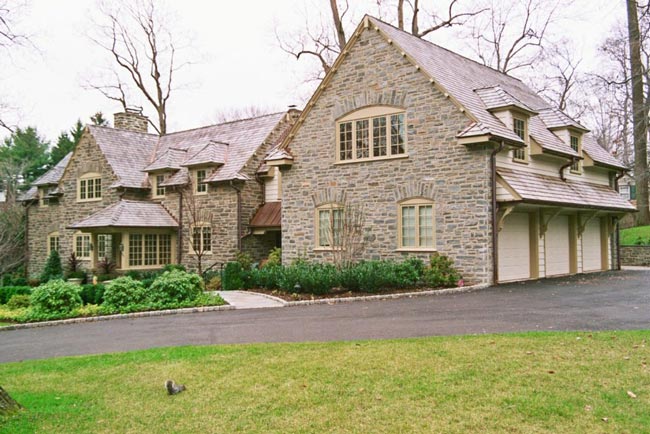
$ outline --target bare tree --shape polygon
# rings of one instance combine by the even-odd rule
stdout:
[[[647,109],[645,100],[643,78],[643,68],[641,60],[641,38],[637,10],[637,2],[633,0],[627,0],[628,31],[632,86],[633,123],[634,127],[635,172],[635,178],[637,194],[637,207],[639,211],[637,215],[637,225],[650,225],[650,211],[648,201],[648,182],[647,137],[648,128],[647,119]]]
[[[188,231],[190,238],[190,250],[194,254],[196,262],[198,275],[203,276],[203,264],[206,253],[212,251],[212,229],[213,217],[212,213],[205,205],[205,200],[202,196],[198,196],[195,191],[195,184],[192,179],[192,176],[188,176],[188,183],[180,189],[180,193],[184,207],[183,212],[186,216],[185,220],[189,223]],[[209,233],[204,233],[204,227],[208,229]]]
[[[101,83],[88,83],[89,87],[99,91],[109,99],[119,102],[125,110],[130,105],[131,87],[134,86],[137,93],[147,101],[156,112],[157,122],[151,124],[160,135],[167,132],[168,103],[172,92],[175,73],[187,63],[178,64],[176,57],[176,44],[164,16],[158,9],[158,3],[153,0],[140,0],[131,3],[126,2],[119,8],[102,7],[103,23],[97,24],[98,34],[90,38],[110,55],[114,67],[111,78]]]
[[[528,0],[516,2],[497,2],[489,0],[486,5],[488,12],[475,21],[471,29],[471,39],[474,43],[473,50],[482,63],[507,74],[517,70],[531,67],[541,56],[547,37],[547,32],[555,17],[560,1]]]
[[[347,200],[342,204],[331,208],[329,214],[330,224],[327,230],[328,245],[332,247],[332,255],[334,264],[339,268],[344,268],[349,266],[358,261],[365,249],[365,214],[361,205],[353,204]]]
[[[22,204],[12,201],[8,201],[0,204],[0,275],[13,270],[22,265],[25,259],[25,244],[24,235],[25,225],[24,221],[25,215],[25,210]]]
[[[470,19],[486,11],[488,8],[485,7],[474,10],[461,11],[461,12],[453,10],[458,7],[458,0],[451,0],[445,10],[445,14],[441,14],[433,10],[429,11],[421,9],[419,0],[406,1],[402,0],[398,0],[397,5],[398,28],[405,30],[405,23],[404,19],[405,11],[405,6],[409,6],[411,11],[411,26],[410,33],[418,38],[422,38],[433,32],[440,29],[457,25],[464,25]],[[420,29],[420,15],[421,11],[428,19],[424,29]]]

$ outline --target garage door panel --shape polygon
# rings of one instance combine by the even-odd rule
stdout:
[[[530,243],[529,220],[528,214],[518,213],[512,213],[505,219],[502,229],[499,233],[498,248],[498,269],[499,281],[525,280],[530,278]]]
[[[593,219],[588,222],[582,235],[582,241],[583,271],[598,271],[602,269],[601,231],[600,226],[600,219]]]
[[[550,276],[568,274],[570,273],[570,265],[569,220],[569,216],[556,216],[549,224],[545,235],[546,251],[546,275]]]

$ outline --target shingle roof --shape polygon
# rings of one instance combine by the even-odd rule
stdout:
[[[221,165],[225,163],[228,152],[228,144],[216,141],[217,140],[212,140],[207,145],[201,146],[198,151],[190,150],[187,153],[189,158],[182,162],[182,166],[190,167],[211,164]],[[261,142],[257,145],[261,144]]]
[[[38,187],[34,186],[32,186],[26,191],[18,196],[16,200],[19,202],[24,202],[38,199]]]
[[[582,145],[583,149],[596,163],[600,163],[600,165],[607,166],[619,169],[627,169],[623,163],[622,163],[601,146],[597,142],[594,136],[590,134],[585,134],[582,138]]]
[[[157,203],[125,200],[124,199],[103,209],[80,221],[69,226],[72,229],[79,229],[117,227],[143,227],[174,228],[178,227],[178,223],[163,206]]]
[[[181,164],[185,159],[187,155],[187,151],[182,149],[169,148],[153,162],[144,168],[143,170],[148,172],[152,171],[161,170],[177,170],[181,168]]]
[[[159,139],[158,135],[122,130],[108,127],[94,126],[87,126],[118,179],[111,187],[142,188],[148,188],[147,175],[141,170],[150,163],[152,155],[155,151]]]
[[[517,171],[511,169],[499,168],[496,173],[526,202],[568,206],[582,208],[605,209],[623,211],[634,211],[635,207],[617,192],[608,186],[569,180],[563,181],[559,178]]]
[[[32,185],[37,186],[54,185],[58,184],[72,155],[72,152],[70,152],[51,169],[35,181],[34,181]]]
[[[510,103],[540,114],[530,116],[529,133],[543,149],[569,156],[577,155],[569,145],[561,140],[548,129],[560,126],[569,126],[585,130],[580,124],[553,107],[536,93],[519,80],[400,30],[373,17],[367,18],[392,41],[394,45],[410,56],[415,63],[464,107],[477,121],[466,128],[458,137],[469,137],[487,133],[515,142],[522,141],[496,117],[488,110],[502,104]],[[612,166],[610,158],[592,148],[593,156],[588,147],[583,147],[584,151],[595,161]]]
[[[273,227],[281,227],[281,202],[268,202],[261,206],[251,221],[250,226],[253,227],[262,227],[266,228]]]

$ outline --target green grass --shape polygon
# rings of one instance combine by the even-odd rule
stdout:
[[[224,433],[421,433],[440,432],[465,433],[563,433],[648,432],[650,421],[649,331],[630,332],[576,333],[549,333],[423,338],[403,340],[293,344],[268,344],[167,348],[128,353],[0,364],[1,385],[27,410],[0,423],[0,433],[118,433],[199,432]],[[168,377],[186,385],[188,390],[177,396],[167,396],[162,385]],[[626,392],[632,391],[639,397],[632,399]]]
[[[620,230],[621,238],[621,245],[633,245],[637,244],[639,239],[643,240],[643,244],[650,244],[650,226],[641,226],[630,228]]]

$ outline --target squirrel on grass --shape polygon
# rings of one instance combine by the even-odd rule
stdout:
[[[186,390],[185,386],[181,384],[177,384],[172,380],[167,380],[165,383],[165,387],[167,391],[168,395],[174,395]]]

